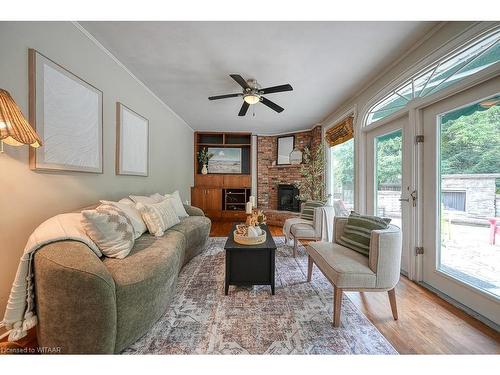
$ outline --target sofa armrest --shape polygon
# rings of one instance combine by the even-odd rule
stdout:
[[[116,297],[114,280],[101,260],[93,251],[84,244],[76,241],[61,241],[45,245],[34,254],[34,271],[36,295],[36,307],[39,322],[37,326],[38,340],[39,345],[44,347],[59,348],[62,353],[113,353],[115,348],[117,315],[116,310]]]
[[[377,274],[377,288],[381,288],[392,289],[399,281],[401,262],[402,242],[401,229],[391,224],[388,229],[380,230],[373,230],[371,234],[369,254],[369,268]]]
[[[184,204],[184,207],[189,216],[205,216],[203,210],[197,207],[192,206]]]
[[[334,230],[333,237],[335,242],[339,242],[338,241],[342,235],[343,235],[345,226],[347,223],[347,217],[335,216],[334,219]]]

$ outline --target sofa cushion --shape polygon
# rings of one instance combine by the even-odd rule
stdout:
[[[290,231],[294,237],[301,239],[315,239],[316,237],[316,233],[313,226],[313,225],[312,221],[311,223],[297,223],[292,225]]]
[[[378,230],[387,229],[391,219],[378,217],[374,216],[360,215],[352,211],[347,220],[343,233],[337,241],[340,244],[369,257],[371,233],[374,230]]]
[[[340,288],[346,287],[353,288],[366,288],[368,289],[376,287],[376,274],[370,269],[368,258],[357,252],[338,244],[329,242],[316,242],[308,244],[307,253],[313,258],[314,262],[334,285]]]
[[[185,249],[185,236],[175,231],[168,231],[161,237],[155,237],[147,233],[137,239],[131,252],[125,259],[119,260],[104,257],[103,262],[114,279],[116,290],[117,322],[116,352],[121,351],[136,340],[147,331],[158,318],[165,312],[170,299],[174,292],[178,273],[181,267]]]
[[[211,224],[210,219],[204,216],[190,216],[185,218],[180,219],[180,223],[172,227],[166,232],[175,231],[184,234],[186,241],[186,247],[185,256],[183,260],[183,265],[201,252],[209,235]]]

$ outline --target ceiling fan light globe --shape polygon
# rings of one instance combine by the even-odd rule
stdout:
[[[260,100],[260,96],[253,94],[249,94],[244,96],[244,101],[249,104],[253,104],[251,105],[258,103]]]

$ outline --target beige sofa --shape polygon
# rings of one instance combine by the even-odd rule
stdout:
[[[186,263],[204,249],[210,232],[211,222],[200,209],[185,205],[187,213],[191,216],[181,219],[180,223],[166,231],[163,237],[155,237],[147,233],[138,238],[130,254],[124,259],[97,257],[93,251],[82,243],[74,241],[61,241],[44,246],[36,252],[34,259],[34,272],[36,292],[36,308],[39,321],[37,326],[38,344],[43,347],[60,348],[62,353],[118,353],[142,336],[165,312],[174,293],[179,272]]]
[[[394,320],[398,319],[395,291],[395,287],[399,280],[401,260],[401,229],[391,224],[387,229],[371,231],[369,257],[341,245],[337,241],[343,233],[348,217],[334,217],[334,242],[318,242],[310,243],[306,248],[308,255],[308,270],[307,281],[311,280],[313,265],[315,264],[332,284],[334,288],[334,301],[333,322],[335,327],[340,326],[340,316],[343,291],[387,291]]]

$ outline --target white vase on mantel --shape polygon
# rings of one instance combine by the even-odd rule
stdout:
[[[202,168],[201,172],[203,175],[207,175],[208,173],[208,169],[206,164],[204,164]]]

